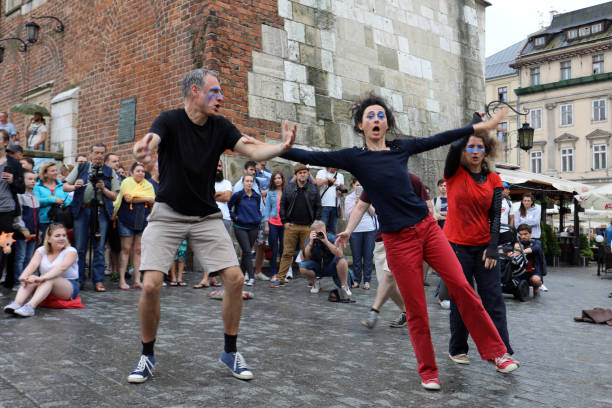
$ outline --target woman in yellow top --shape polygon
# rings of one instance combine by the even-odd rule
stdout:
[[[120,278],[119,287],[123,290],[129,290],[130,286],[124,280],[129,259],[131,254],[134,270],[134,289],[142,289],[140,278],[141,238],[142,233],[147,224],[147,219],[155,200],[155,192],[152,184],[145,179],[145,169],[141,163],[135,162],[130,169],[131,176],[123,180],[118,196],[114,203],[114,213],[121,239],[121,247],[119,271]]]

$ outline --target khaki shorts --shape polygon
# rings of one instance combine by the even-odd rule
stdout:
[[[184,239],[188,239],[188,243],[200,263],[208,273],[215,273],[226,268],[239,265],[236,253],[229,235],[223,223],[222,213],[218,212],[204,217],[183,215],[175,211],[165,203],[156,202],[148,219],[148,224],[142,235],[142,246],[141,271],[147,271],[151,270],[160,271],[167,274],[174,260],[175,253]]]
[[[378,242],[375,242],[375,247],[373,255],[377,279],[378,282],[381,282],[386,272],[387,273],[391,273],[387,263],[385,250],[384,245],[382,241]]]

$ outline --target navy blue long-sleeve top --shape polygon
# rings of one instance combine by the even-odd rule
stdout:
[[[317,152],[294,148],[280,156],[286,159],[298,162],[326,167],[340,168],[350,172],[359,180],[376,210],[379,218],[380,228],[383,233],[390,233],[416,224],[424,219],[429,213],[426,203],[415,194],[409,178],[407,163],[410,156],[448,144],[456,140],[474,133],[473,125],[440,133],[427,138],[400,139],[387,143],[391,150],[375,151],[355,147],[328,152]]]

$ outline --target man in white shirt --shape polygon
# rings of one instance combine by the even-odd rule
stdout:
[[[342,174],[338,172],[336,168],[329,167],[325,169],[319,170],[316,175],[316,182],[320,192],[322,209],[321,215],[321,219],[326,225],[326,231],[333,234],[337,234],[338,210],[338,201],[345,189],[344,184],[344,178]]]
[[[510,196],[509,183],[503,182],[502,202],[501,207],[501,215],[500,220],[501,224],[500,228],[499,245],[510,243],[516,240],[516,235],[510,230],[510,226],[514,226],[514,215],[511,201]]]
[[[218,206],[222,213],[224,225],[228,232],[229,235],[231,227],[231,222],[229,210],[227,202],[230,200],[232,193],[232,186],[231,182],[223,177],[223,165],[221,160],[219,160],[217,168],[215,183],[215,200]]]
[[[219,160],[215,180],[215,193],[214,198],[218,207],[221,211],[224,225],[228,233],[231,237],[231,222],[228,204],[232,194],[232,185],[230,181],[224,178],[223,171],[223,165],[221,160]],[[202,266],[194,255],[194,270],[202,270],[203,276],[201,281],[193,286],[195,289],[206,288],[211,285],[216,287],[221,286],[214,275],[209,280],[207,272]]]

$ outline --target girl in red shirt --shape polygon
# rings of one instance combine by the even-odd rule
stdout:
[[[444,176],[447,182],[448,206],[447,218],[443,229],[462,267],[466,278],[472,286],[475,280],[484,307],[494,324],[509,353],[513,353],[509,340],[506,316],[506,310],[500,283],[500,272],[497,263],[497,247],[499,235],[502,193],[503,185],[499,175],[490,171],[486,159],[494,156],[497,140],[489,136],[487,132],[475,132],[475,134],[461,139],[452,144],[446,160]],[[451,293],[451,310],[450,319],[451,337],[449,345],[449,357],[455,362],[461,364],[469,364],[467,339],[469,334],[455,303],[455,299]],[[476,112],[472,123],[482,122],[482,118]]]

